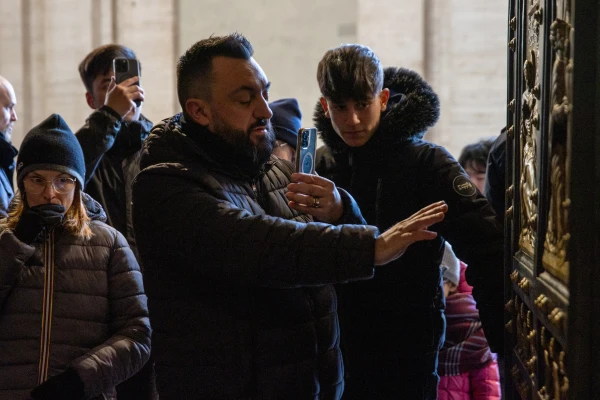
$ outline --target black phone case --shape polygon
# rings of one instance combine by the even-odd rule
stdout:
[[[115,80],[117,84],[122,82],[127,79],[137,76],[141,77],[140,71],[139,64],[138,60],[134,58],[128,58],[118,57],[113,60],[113,71],[115,76]],[[124,59],[128,61],[128,67],[127,71],[119,72],[117,70],[116,64],[116,60],[122,60]],[[139,107],[141,103],[141,100],[135,100],[136,107]],[[137,84],[139,86],[139,80]]]

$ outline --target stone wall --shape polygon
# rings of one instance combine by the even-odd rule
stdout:
[[[447,147],[456,157],[464,145],[477,139],[496,135],[505,123],[506,85],[506,3],[494,0],[469,1],[465,0],[254,0],[0,0],[3,18],[0,27],[0,73],[13,82],[17,96],[19,121],[15,127],[14,140],[18,146],[25,132],[52,112],[61,113],[74,130],[81,126],[91,111],[85,102],[84,89],[77,72],[77,65],[90,50],[98,45],[115,41],[129,46],[135,50],[143,65],[142,82],[147,98],[143,112],[155,122],[178,111],[175,89],[175,68],[177,57],[195,41],[213,34],[224,34],[235,31],[243,32],[254,45],[256,58],[272,82],[271,98],[298,97],[304,114],[303,125],[311,125],[312,110],[319,96],[316,80],[316,65],[325,51],[342,43],[357,42],[373,47],[385,65],[409,67],[424,75],[441,97],[441,119],[426,138]]]
[[[80,128],[91,111],[85,100],[85,89],[78,73],[78,65],[88,52],[102,44],[114,42],[126,45],[133,49],[142,63],[142,85],[146,92],[146,102],[143,109],[144,114],[155,121],[175,112],[175,79],[176,41],[175,28],[176,0],[146,0],[142,1],[110,0],[0,0],[2,19],[0,26],[0,73],[13,83],[16,92],[18,121],[13,132],[13,142],[17,147],[27,131],[52,113],[60,113],[74,131]]]

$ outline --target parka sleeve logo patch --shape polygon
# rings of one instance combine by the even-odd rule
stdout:
[[[476,194],[476,187],[465,175],[459,175],[454,178],[453,183],[453,188],[455,192],[461,196],[466,197],[470,197]]]

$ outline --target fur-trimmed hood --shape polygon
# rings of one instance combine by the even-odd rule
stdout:
[[[422,139],[427,129],[435,124],[439,117],[439,100],[437,95],[426,81],[417,73],[411,70],[403,68],[388,67],[384,69],[384,82],[383,87],[390,89],[390,97],[387,108],[382,114],[380,124],[375,134],[371,140],[386,146],[392,144],[413,139]],[[325,116],[321,105],[318,101],[314,113],[313,120],[325,145],[334,153],[341,153],[349,148],[342,140],[334,130],[330,119]]]

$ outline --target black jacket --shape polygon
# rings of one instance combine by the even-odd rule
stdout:
[[[506,128],[504,128],[492,146],[489,153],[487,163],[485,187],[484,189],[486,197],[495,210],[498,219],[500,223],[504,224],[504,220],[506,205],[505,206],[506,176],[506,145],[507,137]]]
[[[29,392],[36,386],[42,348],[48,351],[48,378],[56,375],[68,368],[74,369],[84,385],[85,398],[116,399],[115,386],[137,372],[148,359],[150,351],[150,329],[146,297],[138,264],[125,239],[119,232],[103,223],[104,213],[99,205],[87,196],[86,209],[91,219],[92,238],[87,240],[73,235],[60,226],[42,235],[31,245],[20,242],[9,228],[0,222],[0,400],[29,399]],[[51,313],[51,324],[42,324],[44,313]],[[53,256],[51,264],[47,260],[47,253]],[[48,335],[41,335],[46,325]]]
[[[120,116],[110,108],[106,106],[91,114],[85,124],[76,134],[84,154],[86,166],[85,191],[102,205],[107,215],[107,223],[123,234],[137,257],[137,249],[133,232],[131,213],[131,189],[135,176],[140,172],[139,161],[142,145],[153,124],[142,116],[139,121],[123,122]]]
[[[339,399],[343,386],[336,294],[329,283],[370,278],[373,273],[375,228],[362,225],[335,226],[311,222],[311,218],[289,208],[284,194],[292,172],[291,164],[272,157],[258,176],[251,176],[237,166],[233,157],[213,140],[215,135],[192,123],[182,124],[180,114],[155,126],[145,144],[142,167],[133,188],[133,212],[135,231],[142,260],[154,326],[153,351],[156,360],[157,384],[161,399]],[[345,222],[365,223],[351,197],[343,192]]]
[[[314,120],[325,146],[318,150],[317,172],[351,193],[356,200],[367,222],[383,230],[435,201],[443,200],[450,206],[445,220],[431,228],[452,244],[458,257],[469,264],[470,281],[475,287],[475,295],[483,314],[494,313],[484,323],[497,352],[501,344],[502,324],[490,324],[490,318],[502,322],[502,285],[502,233],[486,200],[476,189],[460,166],[445,149],[422,139],[426,129],[437,121],[439,113],[438,97],[417,73],[403,69],[389,68],[385,70],[384,86],[391,90],[391,97],[377,131],[365,145],[359,148],[349,148],[337,134],[318,103],[315,112]],[[362,386],[366,386],[370,378],[365,365],[371,365],[380,374],[389,374],[388,384],[400,393],[406,382],[401,375],[408,373],[402,366],[414,364],[413,372],[417,373],[419,360],[436,351],[443,341],[443,297],[441,292],[439,263],[443,246],[441,240],[415,244],[392,266],[378,270],[373,280],[340,285],[340,309],[343,350],[348,357],[347,368],[349,379],[362,379]],[[421,372],[430,374],[436,369],[430,362]]]
[[[17,149],[4,139],[4,135],[0,131],[0,218],[6,217],[9,205],[11,200],[14,196],[14,190],[12,182],[15,168],[15,158],[18,153]]]

